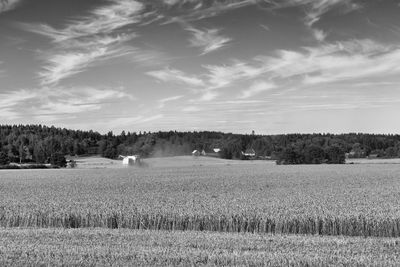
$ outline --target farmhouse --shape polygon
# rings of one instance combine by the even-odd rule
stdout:
[[[192,153],[193,156],[201,156],[214,157],[218,157],[219,155],[219,153],[217,153],[221,150],[220,149],[216,149],[210,150],[203,149],[201,150],[194,150]],[[218,152],[215,151],[217,150]]]
[[[242,150],[242,155],[247,158],[254,158],[256,155],[256,153],[254,149],[252,148],[248,149],[247,149],[243,152]]]

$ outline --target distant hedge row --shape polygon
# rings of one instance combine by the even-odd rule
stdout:
[[[277,164],[320,164],[324,163],[331,164],[345,164],[345,153],[339,146],[335,145],[327,147],[325,149],[320,146],[312,144],[308,146],[294,145],[290,146],[286,148],[278,155]]]
[[[400,135],[380,135],[356,133],[342,134],[290,134],[272,135],[238,134],[205,131],[201,132],[179,132],[175,131],[163,132],[127,132],[123,131],[117,135],[110,131],[106,134],[101,134],[96,132],[75,130],[37,125],[0,125],[0,165],[10,162],[21,163],[46,163],[65,167],[64,155],[85,155],[98,154],[104,157],[114,159],[121,155],[128,155],[139,154],[144,157],[158,157],[167,156],[190,155],[193,150],[212,152],[216,148],[220,149],[219,157],[230,159],[243,159],[243,152],[250,148],[254,150],[257,157],[277,159],[280,164],[307,164],[330,163],[343,163],[345,153],[350,153],[352,157],[365,157],[371,154],[387,158],[400,157]]]

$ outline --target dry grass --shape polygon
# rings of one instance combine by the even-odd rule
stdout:
[[[31,227],[46,228],[51,227],[74,228],[91,227],[172,230],[182,230],[295,234],[398,237],[400,233],[400,181],[398,177],[400,165],[284,166],[248,162],[239,164],[196,164],[187,160],[186,166],[180,161],[180,167],[151,164],[152,168],[140,169],[134,168],[104,169],[0,171],[0,227]]]
[[[400,262],[400,239],[302,236],[285,236],[223,233],[207,232],[176,232],[131,230],[81,229],[68,230],[58,229],[14,229],[0,230],[0,266],[139,266],[197,266],[201,265],[214,266],[398,266]]]

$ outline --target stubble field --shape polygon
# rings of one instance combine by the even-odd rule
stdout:
[[[42,246],[57,240],[63,244],[55,247],[65,251],[65,259],[80,264],[74,257],[80,253],[96,258],[95,250],[83,252],[77,248],[73,257],[69,258],[68,242],[62,243],[71,235],[92,240],[92,246],[98,245],[97,241],[110,244],[108,252],[112,260],[104,265],[112,265],[113,256],[118,266],[118,253],[126,253],[131,256],[122,259],[144,264],[172,264],[194,264],[182,258],[182,263],[175,262],[184,243],[191,252],[191,241],[200,236],[204,240],[195,252],[203,256],[199,264],[224,265],[270,264],[275,265],[333,264],[352,265],[357,262],[361,265],[397,265],[400,245],[400,164],[370,164],[303,166],[279,166],[264,162],[233,162],[214,159],[197,161],[190,158],[178,157],[171,159],[149,160],[150,168],[115,168],[91,169],[0,171],[0,237],[10,242],[30,263],[34,257],[41,262],[50,262],[48,255],[42,258],[33,252],[24,255],[22,250],[34,241]],[[166,260],[165,262],[142,260],[128,253],[133,249],[131,245],[122,246],[137,241],[138,251],[145,251],[147,256]],[[167,246],[162,242],[154,247],[149,243],[139,242],[142,235],[163,240],[176,240]],[[0,250],[0,262],[9,262],[13,252],[3,246]],[[279,262],[265,261],[272,258],[268,251],[280,251]],[[381,257],[370,258],[372,249],[380,251]],[[289,254],[298,243],[297,254]],[[241,243],[229,248],[239,238]],[[221,257],[214,253],[219,248],[221,252]],[[163,249],[162,258],[156,248]],[[335,241],[336,246],[325,245]],[[27,242],[22,248],[19,242]],[[36,239],[28,238],[36,234]],[[82,263],[90,265],[90,260]]]

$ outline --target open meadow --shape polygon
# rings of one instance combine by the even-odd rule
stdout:
[[[230,161],[210,158],[175,157],[163,159],[149,159],[147,168],[123,168],[115,162],[116,168],[81,168],[58,170],[18,170],[0,171],[0,237],[11,245],[0,246],[0,262],[11,264],[17,253],[24,259],[34,263],[63,264],[93,264],[93,259],[84,260],[86,256],[97,258],[105,265],[112,265],[113,260],[120,266],[128,260],[157,265],[174,264],[191,265],[189,254],[193,253],[199,260],[198,264],[225,265],[303,265],[307,263],[313,265],[393,265],[399,264],[400,242],[400,164],[305,165],[297,166],[284,166],[264,161]],[[195,238],[203,238],[199,245],[193,245]],[[35,250],[36,246],[46,247],[46,252]],[[188,254],[181,255],[182,248],[187,246]],[[100,244],[107,244],[99,250],[92,248]],[[82,243],[91,242],[85,247],[78,244],[82,238]],[[49,254],[53,249],[56,260]],[[372,249],[378,251],[380,255],[371,253]]]

